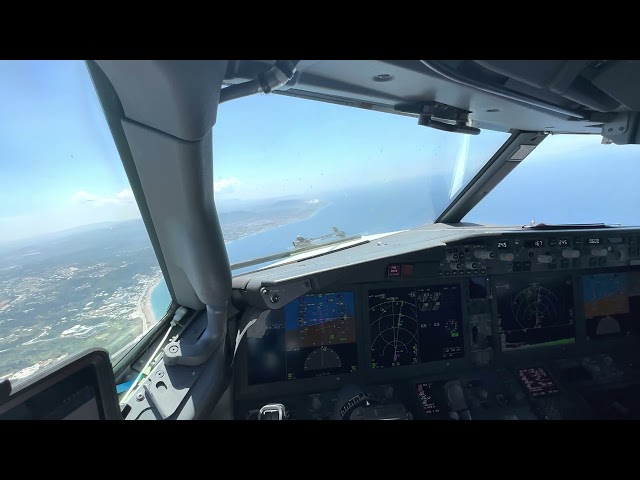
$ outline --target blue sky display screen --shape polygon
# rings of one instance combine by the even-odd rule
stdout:
[[[582,276],[582,289],[587,338],[592,339],[598,339],[612,337],[621,337],[640,334],[639,322],[640,308],[640,271],[618,272]]]
[[[335,292],[304,295],[291,302],[281,309],[272,311],[263,325],[256,324],[250,328],[247,334],[248,350],[248,381],[250,385],[352,372],[357,371],[357,351],[355,317],[355,300],[353,292]]]

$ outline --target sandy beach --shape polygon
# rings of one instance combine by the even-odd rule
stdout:
[[[156,324],[156,320],[151,307],[151,294],[153,290],[158,284],[161,278],[156,281],[152,282],[146,286],[137,303],[137,313],[142,319],[142,333],[144,334]]]

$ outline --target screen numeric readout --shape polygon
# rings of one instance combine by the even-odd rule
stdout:
[[[536,367],[535,368],[519,369],[518,375],[528,394],[532,397],[540,397],[549,395],[559,393],[559,390],[543,367]]]
[[[545,246],[545,241],[541,239],[534,239],[530,240],[525,240],[524,243],[525,248],[541,248]]]

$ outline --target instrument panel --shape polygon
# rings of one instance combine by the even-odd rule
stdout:
[[[441,259],[424,261],[419,252],[378,261],[375,266],[379,274],[368,281],[335,282],[336,287],[304,294],[280,308],[272,310],[247,331],[246,364],[237,374],[246,377],[237,382],[239,399],[275,392],[299,392],[340,388],[344,384],[373,385],[396,379],[417,379],[425,398],[433,379],[447,372],[463,373],[479,367],[498,368],[518,364],[523,366],[511,374],[541,396],[552,392],[555,386],[535,362],[585,353],[595,353],[635,342],[640,334],[640,265],[638,232],[611,235],[600,232],[581,234],[527,232],[523,234],[504,233],[499,236],[475,237],[448,243]]]

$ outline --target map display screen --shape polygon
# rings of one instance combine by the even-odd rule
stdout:
[[[372,368],[386,368],[454,358],[464,358],[464,340],[463,335],[460,285],[456,284],[418,287],[369,290],[369,324],[371,340],[371,356]]]

